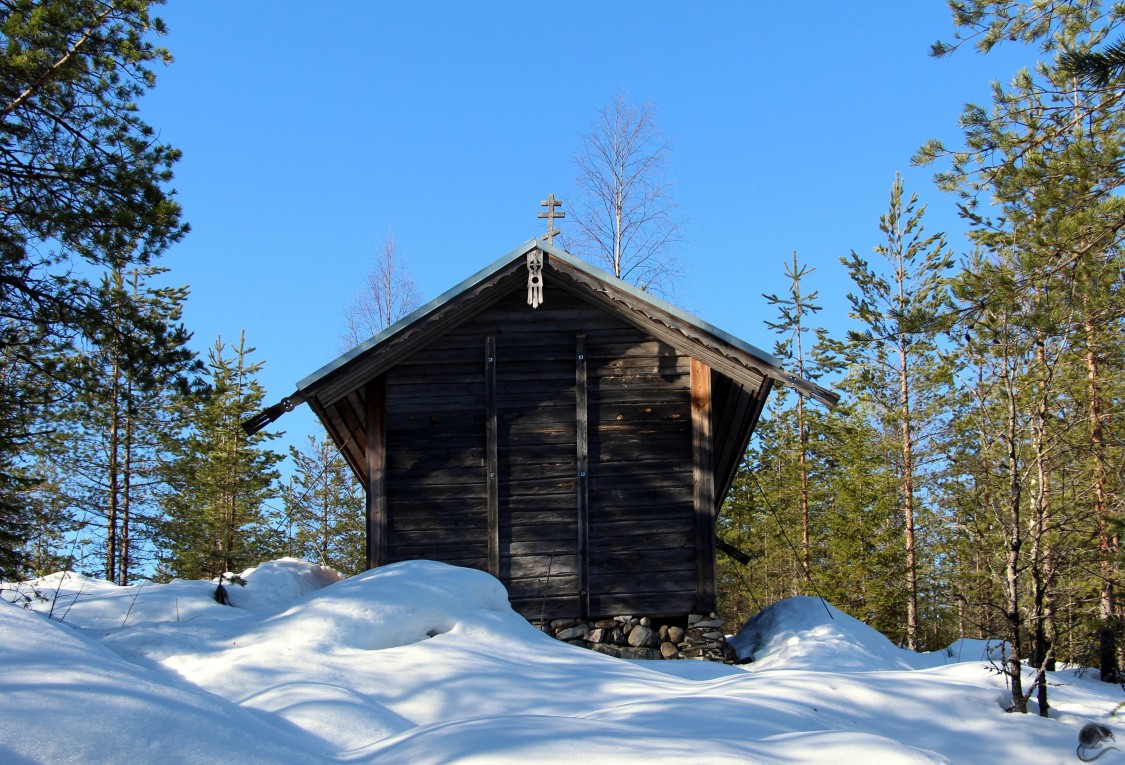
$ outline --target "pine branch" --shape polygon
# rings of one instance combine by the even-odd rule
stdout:
[[[101,26],[111,14],[118,10],[115,4],[111,4],[100,14],[95,17],[77,40],[67,49],[65,53],[46,70],[42,74],[35,82],[30,85],[13,100],[0,109],[0,118],[4,118],[17,109],[49,82],[75,56],[79,50],[93,35]]]
[[[1059,62],[1060,71],[1075,78],[1081,82],[1096,88],[1105,88],[1125,83],[1125,35],[1099,51],[1067,51],[1060,55]]]

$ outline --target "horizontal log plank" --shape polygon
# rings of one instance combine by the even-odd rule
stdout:
[[[479,332],[495,332],[499,337],[517,334],[533,334],[538,331],[547,332],[562,330],[573,332],[578,331],[615,330],[622,326],[621,321],[608,316],[604,311],[575,304],[550,308],[545,304],[535,310],[527,306],[512,308],[499,304],[464,324],[455,332],[469,334]]]
[[[549,577],[574,575],[577,571],[578,565],[578,557],[574,552],[551,555],[532,555],[528,554],[514,555],[509,554],[502,550],[500,556],[502,573],[513,578]]]
[[[484,396],[483,385],[480,386],[472,386],[472,390],[458,390],[451,388],[432,388],[425,394],[388,402],[388,409],[393,411],[393,415],[400,418],[409,415],[422,415],[439,414],[447,416],[455,416],[461,419],[472,419],[483,405]]]
[[[577,534],[573,523],[566,525],[513,526],[501,529],[500,538],[501,543],[506,546],[507,552],[513,555],[547,555],[577,552]]]
[[[477,499],[475,485],[470,490],[471,496],[433,497],[421,496],[416,493],[403,493],[391,498],[394,503],[392,511],[411,515],[422,514],[429,514],[437,516],[448,514],[468,514],[483,513],[483,505],[484,493],[482,488]]]
[[[662,533],[645,533],[641,530],[616,531],[612,534],[605,533],[595,524],[590,525],[590,555],[593,560],[604,552],[645,554],[646,551],[662,549],[667,550],[688,549],[694,545],[694,536],[676,532]]]
[[[572,476],[568,478],[552,478],[548,477],[521,479],[511,479],[503,483],[500,490],[500,498],[504,498],[521,494],[528,495],[538,494],[545,495],[573,495],[576,491],[576,477]]]
[[[487,541],[482,534],[479,541],[463,541],[459,543],[441,544],[401,544],[393,543],[388,537],[388,560],[406,560],[422,558],[437,561],[448,562],[453,560],[474,559],[480,558],[487,568]]]
[[[485,534],[487,530],[487,519],[484,512],[467,512],[450,515],[438,515],[405,513],[396,508],[389,516],[389,530],[393,532],[412,533],[428,533],[432,531],[454,531],[463,535]]]
[[[426,502],[433,502],[445,500],[459,500],[463,502],[483,502],[485,498],[485,487],[483,482],[469,484],[463,483],[444,485],[425,485],[414,482],[401,482],[392,480],[387,482],[387,491],[388,501],[397,503],[401,501],[409,501],[418,496],[421,490],[426,490],[421,494]]]
[[[600,577],[591,576],[591,588],[599,594],[608,596],[638,593],[653,594],[665,593],[672,594],[691,591],[687,587],[694,587],[694,568],[664,573],[657,571],[647,574],[639,574],[624,576]]]
[[[483,364],[479,356],[473,359],[457,362],[450,360],[442,364],[402,364],[386,372],[388,384],[401,392],[408,391],[409,386],[430,384],[434,379],[467,382],[483,382],[484,376]]]
[[[609,461],[600,461],[590,464],[589,471],[592,478],[599,478],[607,480],[622,479],[631,479],[640,480],[650,476],[667,477],[674,482],[691,481],[691,465],[685,465],[683,460],[667,459],[662,453],[645,460]]]
[[[430,485],[469,485],[484,481],[485,477],[482,469],[479,465],[470,467],[434,468],[408,468],[388,469],[388,481],[398,486],[415,485],[423,487]]]
[[[577,579],[575,575],[567,575],[558,577],[540,578],[528,578],[514,579],[506,578],[510,601],[529,601],[533,602],[537,599],[550,598],[573,598],[577,590]]]
[[[541,461],[500,461],[500,472],[503,478],[510,481],[551,479],[550,480],[573,478],[575,469],[575,456],[571,455],[556,455]]]
[[[651,549],[640,554],[613,550],[601,550],[590,562],[590,571],[601,576],[645,572],[657,575],[672,571],[684,571],[688,581],[693,581],[695,566],[693,551],[689,549],[678,548],[676,549]]]
[[[678,616],[695,611],[695,598],[693,593],[682,592],[668,593],[631,593],[627,595],[611,594],[603,594],[592,592],[590,598],[591,618],[606,618],[625,613],[634,614],[643,614],[655,617],[666,615],[671,616]]]
[[[689,397],[684,386],[667,382],[648,379],[609,381],[604,378],[596,379],[590,381],[589,392],[592,403],[596,401],[602,405],[637,403],[638,404],[663,404],[690,401]],[[685,377],[677,379],[677,383],[688,379]]]
[[[634,507],[616,507],[601,505],[597,507],[593,517],[597,523],[608,524],[632,524],[642,528],[662,528],[666,524],[681,524],[676,527],[676,531],[683,531],[681,527],[685,520],[691,516],[688,505],[684,503],[679,505],[660,505],[652,504],[648,506],[639,505]]]
[[[658,454],[665,458],[688,460],[690,456],[690,442],[686,442],[686,436],[662,433],[606,433],[598,432],[590,440],[590,459],[603,463],[623,463],[648,459],[654,454]]]
[[[450,448],[447,443],[442,445],[432,445],[429,449],[404,447],[390,451],[387,457],[388,470],[403,470],[466,467],[475,467],[483,469],[485,459],[483,447]]]
[[[592,413],[592,418],[596,417],[599,427],[632,422],[687,421],[690,428],[690,399],[685,395],[681,400],[651,402],[632,400],[610,401],[599,399]]]
[[[591,532],[597,537],[598,545],[614,545],[619,540],[624,540],[629,537],[650,537],[652,547],[677,547],[685,537],[690,541],[694,535],[693,518],[685,512],[674,516],[665,516],[660,518],[658,523],[644,524],[641,519],[603,520],[600,516],[590,519]]]
[[[556,596],[544,598],[534,598],[514,597],[510,595],[509,599],[514,609],[527,619],[534,621],[550,620],[557,618],[574,618],[578,613],[578,601],[577,596],[565,597]]]
[[[401,548],[412,547],[439,547],[462,546],[467,548],[486,543],[487,525],[474,528],[464,527],[444,526],[436,528],[407,530],[395,529],[388,530],[388,545]]]

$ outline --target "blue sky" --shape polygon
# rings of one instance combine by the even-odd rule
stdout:
[[[185,319],[202,353],[220,336],[235,342],[242,329],[265,366],[261,376],[271,404],[338,353],[344,311],[390,231],[427,301],[544,230],[537,205],[551,192],[567,203],[574,190],[573,152],[601,109],[619,89],[635,102],[650,101],[673,149],[669,169],[687,230],[676,302],[702,318],[757,346],[771,350],[775,339],[762,322],[777,316],[760,295],[787,289],[782,268],[793,252],[816,269],[805,288],[820,290],[824,326],[846,327],[848,281],[838,259],[853,250],[865,256],[879,242],[878,217],[885,212],[896,170],[928,206],[928,231],[947,231],[958,254],[966,250],[953,198],[932,186],[933,168],[911,168],[908,159],[924,140],[937,136],[956,146],[958,116],[965,102],[987,103],[990,79],[1006,80],[1035,53],[1013,45],[983,57],[969,48],[941,61],[928,56],[929,44],[954,32],[944,0],[671,3],[392,2],[260,0],[172,0],[158,11],[171,29],[164,42],[176,59],[141,103],[142,114],[166,142],[184,150],[173,184],[193,231],[164,257],[174,282],[192,286]],[[294,441],[315,429],[315,419],[305,407],[278,422]]]

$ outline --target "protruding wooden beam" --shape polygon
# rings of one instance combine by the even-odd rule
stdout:
[[[693,447],[693,500],[694,504],[697,608],[702,612],[714,611],[716,605],[715,562],[715,531],[716,523],[713,440],[712,427],[711,370],[706,364],[693,358],[691,362],[691,404]]]

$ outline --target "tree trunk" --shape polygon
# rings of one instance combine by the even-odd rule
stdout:
[[[118,514],[119,488],[118,484],[119,456],[119,370],[115,348],[112,369],[111,399],[109,403],[110,417],[108,440],[107,489],[106,551],[105,566],[105,580],[114,583],[117,574]]]
[[[807,445],[808,437],[805,426],[804,415],[803,396],[798,396],[797,405],[797,420],[799,453],[798,458],[798,468],[800,475],[800,498],[802,533],[802,559],[803,573],[806,578],[811,577],[811,541],[809,487],[807,459]]]
[[[1008,540],[1005,566],[1006,606],[1005,612],[1006,634],[1010,651],[1005,667],[1010,684],[1014,712],[1027,713],[1027,705],[1022,686],[1022,660],[1019,577],[1019,566],[1022,541],[1020,512],[1021,490],[1017,449],[1017,406],[1014,384],[1010,372],[1006,372],[1006,384],[1008,400],[1008,419],[1006,436],[1008,452]]]
[[[1054,608],[1050,592],[1054,573],[1051,537],[1050,472],[1048,461],[1050,441],[1050,405],[1052,390],[1053,371],[1048,364],[1044,338],[1040,332],[1036,346],[1036,360],[1041,371],[1039,404],[1036,411],[1034,430],[1036,471],[1036,489],[1032,498],[1033,510],[1031,565],[1034,633],[1032,651],[1032,664],[1038,669],[1036,684],[1039,715],[1049,717],[1048,689],[1044,672],[1053,669],[1055,647],[1053,639],[1054,626],[1053,622]]]
[[[118,562],[119,574],[117,583],[121,586],[128,586],[131,561],[130,551],[131,547],[130,531],[132,488],[133,426],[132,402],[132,384],[126,384],[126,407],[124,443],[124,463],[122,473],[123,486],[122,495],[121,519]]]
[[[1098,353],[1096,338],[1097,325],[1088,319],[1084,326],[1086,338],[1086,356],[1088,379],[1091,454],[1094,467],[1093,485],[1094,513],[1097,533],[1101,586],[1099,596],[1099,664],[1102,679],[1108,682],[1117,682],[1118,675],[1117,654],[1114,618],[1115,610],[1114,582],[1116,575],[1115,559],[1117,553],[1114,537],[1109,524],[1108,502],[1106,496],[1106,448],[1103,428]]]
[[[913,461],[913,452],[910,405],[910,391],[905,340],[900,338],[899,354],[900,404],[902,411],[901,433],[902,483],[906,550],[907,622],[907,649],[916,650],[917,646],[918,618],[917,612],[918,600],[915,523]]]

